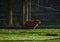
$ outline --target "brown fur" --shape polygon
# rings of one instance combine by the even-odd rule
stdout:
[[[27,21],[25,24],[24,29],[35,29],[38,25],[39,23],[40,25],[40,21],[36,20],[34,21]]]

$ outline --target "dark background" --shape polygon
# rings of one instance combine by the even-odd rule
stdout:
[[[32,20],[39,19],[41,22],[40,26],[43,27],[60,27],[60,0],[31,0],[31,13],[32,17],[31,15],[32,19],[31,17]],[[12,6],[13,10],[13,24],[17,24],[22,25],[22,12],[23,14],[22,9],[22,0],[13,0],[13,8]],[[0,0],[0,26],[4,26],[8,24],[8,8],[9,4],[8,6],[8,0]],[[30,0],[29,2],[29,7],[30,5]]]

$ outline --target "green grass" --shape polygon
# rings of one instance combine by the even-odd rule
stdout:
[[[17,29],[0,29],[0,33],[18,33],[25,32],[23,33],[27,32],[25,33],[30,32],[38,32],[47,33],[60,33],[60,29],[28,29],[26,30],[22,29],[24,30],[19,29],[15,30]],[[54,31],[55,32],[53,32],[53,31]]]
[[[60,29],[36,29],[32,30],[34,29],[24,30],[19,30],[19,29],[17,30],[13,29],[14,30],[9,29],[11,30],[5,29],[0,29],[0,34],[16,34],[23,35],[27,34],[32,35],[30,34],[40,35],[44,35],[48,33],[55,34],[60,34]]]
[[[51,34],[60,34],[60,29],[34,29],[34,30],[33,29],[29,29],[29,30],[19,30],[19,29],[16,30],[16,29],[9,29],[9,30],[8,29],[0,29],[0,40],[25,40],[26,41],[26,40],[32,40],[34,42],[34,40],[38,40],[38,41],[40,40],[41,42],[47,41],[48,42],[49,39],[50,41],[55,41],[54,39],[56,39],[56,38],[60,38],[59,36],[46,36],[47,33],[51,33]],[[60,42],[60,39],[58,39],[58,41]],[[53,39],[53,40],[50,40],[50,39]],[[57,41],[57,40],[56,41]],[[28,41],[27,41],[28,42]]]
[[[45,36],[33,35],[17,35],[11,34],[13,35],[9,34],[11,35],[7,34],[9,35],[6,34],[2,35],[4,34],[0,34],[0,40],[42,40],[51,39],[60,38],[57,36],[52,37],[54,36]]]

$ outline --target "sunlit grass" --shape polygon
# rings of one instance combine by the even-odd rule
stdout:
[[[6,29],[0,29],[0,40],[44,40],[48,39],[46,40],[51,39],[59,38],[59,36],[46,36],[47,33],[56,34],[60,34],[60,29],[32,29],[26,30],[22,30],[16,29],[18,30],[14,29],[8,29],[10,30]]]
[[[1,34],[0,35],[0,40],[44,40],[48,39],[46,40],[51,39],[60,38],[57,36],[44,36],[32,35],[17,35],[11,34],[13,35],[9,34],[3,34],[5,35]]]

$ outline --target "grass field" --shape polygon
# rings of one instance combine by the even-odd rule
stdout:
[[[17,29],[18,30],[14,29],[8,29],[10,30],[6,29],[0,29],[0,41],[5,40],[9,40],[9,42],[14,42],[16,42],[15,41],[10,41],[13,40],[18,40],[17,42],[19,42],[19,41],[20,40],[24,40],[20,42],[38,42],[40,41],[41,42],[60,42],[60,36],[46,36],[47,33],[56,34],[60,34],[60,29],[36,29],[32,30],[34,29],[25,30],[21,30]],[[37,40],[38,40],[38,41],[37,41]]]

